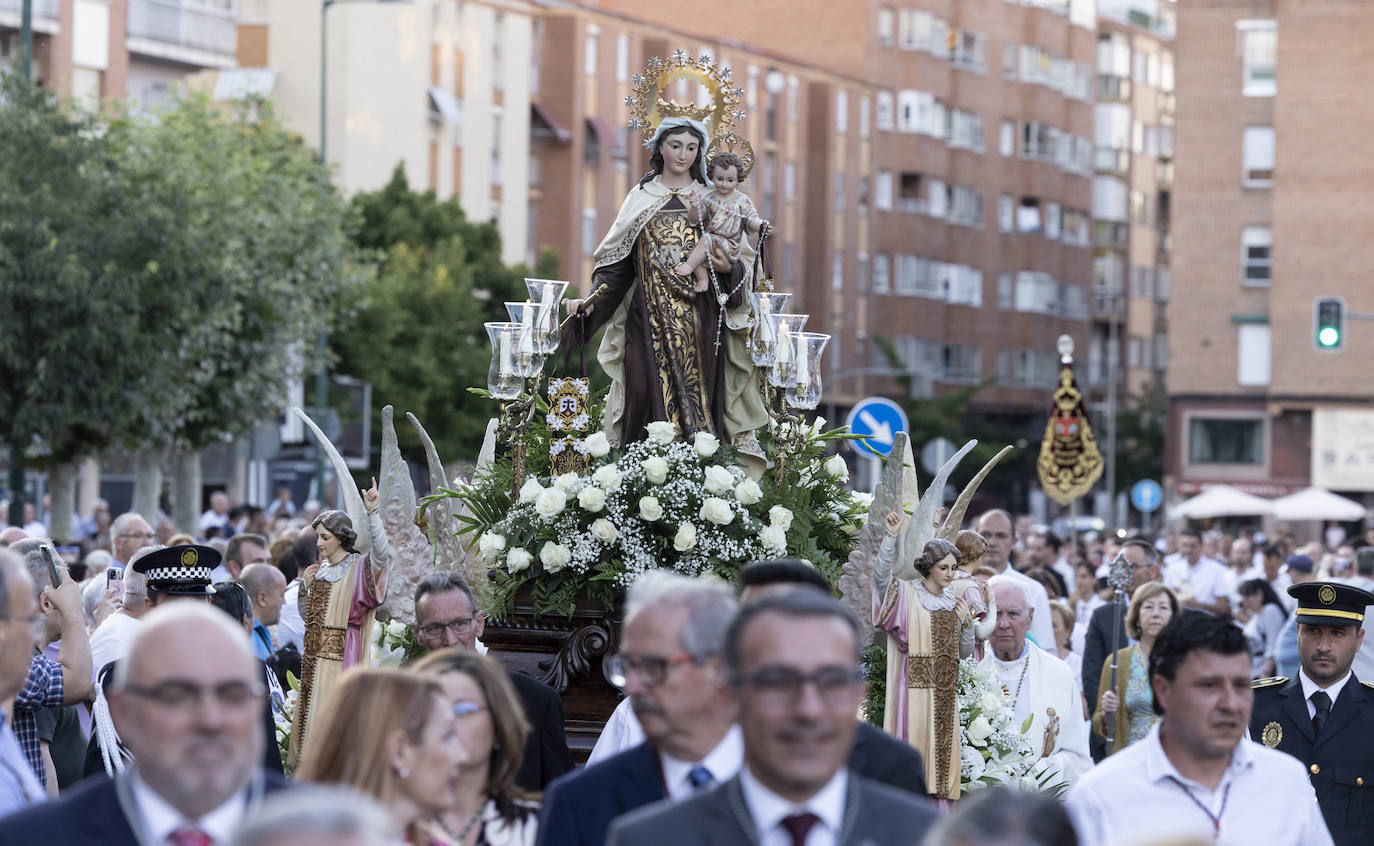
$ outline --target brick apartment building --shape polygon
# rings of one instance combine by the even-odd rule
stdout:
[[[1343,297],[1348,312],[1374,312],[1374,287],[1366,273],[1374,258],[1374,165],[1363,149],[1374,130],[1361,68],[1369,67],[1366,46],[1374,35],[1374,7],[1345,0],[1254,0],[1185,0],[1179,4],[1177,168],[1172,302],[1169,307],[1169,468],[1177,495],[1187,495],[1210,483],[1225,482],[1260,493],[1283,493],[1311,483],[1374,502],[1374,375],[1374,324],[1350,318],[1337,350],[1317,350],[1313,305],[1318,297]]]

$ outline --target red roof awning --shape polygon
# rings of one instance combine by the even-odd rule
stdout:
[[[619,159],[626,159],[626,151],[624,146],[621,142],[621,135],[611,130],[599,117],[591,116],[586,119],[587,125],[597,136],[601,144],[606,147],[612,158]]]
[[[548,109],[539,102],[531,101],[531,133],[533,137],[547,137],[561,144],[571,143],[572,133],[560,124]]]

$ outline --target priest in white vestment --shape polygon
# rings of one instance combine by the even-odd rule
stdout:
[[[1014,705],[1017,726],[1033,713],[1033,721],[1027,734],[1033,749],[1043,760],[1033,772],[1037,776],[1050,775],[1041,782],[1049,787],[1062,783],[1068,788],[1093,765],[1089,750],[1089,725],[1084,716],[1081,685],[1075,673],[1059,658],[1027,641],[1026,634],[1031,625],[1034,609],[1029,607],[1023,588],[1017,580],[1002,575],[991,578],[988,584],[998,607],[997,624],[989,640],[991,648],[981,663],[994,672],[1005,693]]]

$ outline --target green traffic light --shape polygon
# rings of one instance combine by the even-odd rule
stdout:
[[[1320,330],[1318,337],[1319,344],[1324,347],[1333,347],[1339,344],[1340,334],[1338,330],[1333,327],[1325,327]]]

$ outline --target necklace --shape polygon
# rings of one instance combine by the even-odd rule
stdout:
[[[1214,840],[1219,839],[1220,823],[1226,809],[1231,783],[1228,782],[1224,791],[1220,811],[1214,815],[1208,807],[1198,799],[1184,783],[1175,777],[1169,777],[1208,818],[1212,822],[1214,829]]]
[[[1002,689],[1005,695],[1011,695],[1011,703],[1014,710],[1016,704],[1019,700],[1019,696],[1027,674],[1029,662],[1029,652],[1027,651],[1023,664],[1017,687],[1014,695],[1012,696],[1004,684]]]
[[[458,846],[466,842],[466,838],[481,817],[482,814],[485,809],[485,803],[481,803],[461,830],[456,833],[450,828],[442,817],[436,818],[440,826],[450,837],[454,838],[455,843]]]

